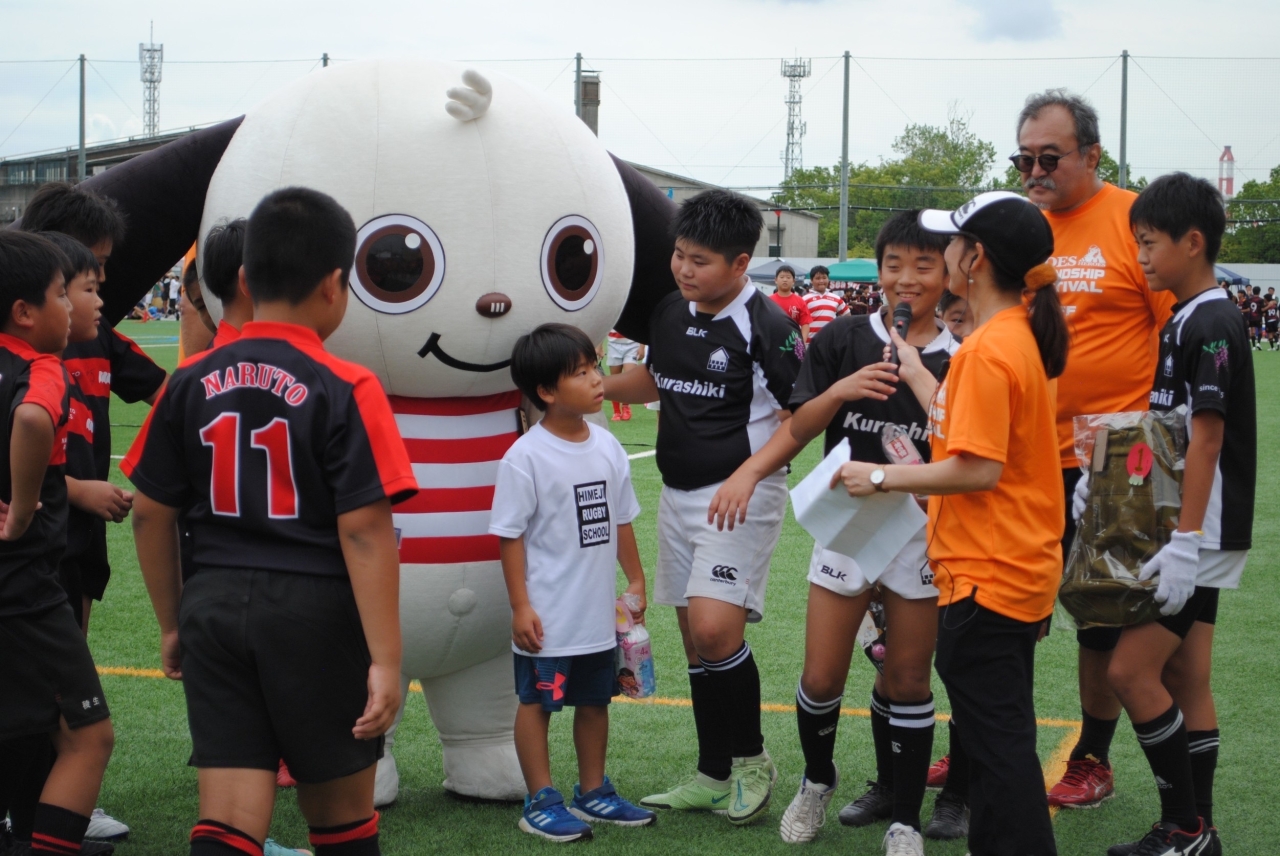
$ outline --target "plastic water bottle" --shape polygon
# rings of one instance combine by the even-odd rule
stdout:
[[[886,648],[885,642],[886,636],[883,606],[879,601],[872,601],[869,605],[868,611],[864,615],[857,637],[858,642],[875,669],[879,672],[883,673]]]
[[[616,673],[621,693],[631,698],[647,698],[656,692],[656,683],[650,636],[644,625],[635,623],[632,618],[633,610],[638,610],[640,604],[639,597],[633,594],[625,594],[616,601],[615,608],[617,638],[616,661]]]
[[[891,463],[908,465],[923,464],[924,460],[908,432],[898,425],[890,423],[885,425],[882,431],[882,446]]]

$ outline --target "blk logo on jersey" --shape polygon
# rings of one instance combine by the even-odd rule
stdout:
[[[726,350],[721,347],[713,351],[709,358],[707,366],[708,370],[720,372],[724,372],[728,369],[729,356]]]
[[[574,486],[575,500],[578,515],[580,547],[584,548],[609,543],[611,539],[610,515],[608,506],[606,481],[599,481]]]
[[[736,586],[738,568],[725,565],[715,565],[711,571],[711,577],[713,581],[725,584]]]
[[[270,392],[295,407],[301,405],[307,397],[308,389],[305,384],[299,383],[294,376],[271,364],[241,362],[237,366],[215,371],[201,378],[207,400],[237,388],[255,388]]]
[[[701,338],[705,338],[708,332],[707,329],[691,326],[687,328],[686,335]]]

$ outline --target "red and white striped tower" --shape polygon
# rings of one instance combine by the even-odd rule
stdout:
[[[1234,194],[1234,166],[1235,160],[1230,146],[1226,145],[1219,159],[1219,168],[1218,189],[1225,199],[1230,199]]]

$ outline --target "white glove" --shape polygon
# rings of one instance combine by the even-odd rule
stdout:
[[[1159,573],[1158,587],[1154,598],[1157,603],[1163,604],[1159,612],[1166,617],[1181,611],[1194,591],[1197,577],[1201,536],[1198,532],[1179,532],[1173,534],[1169,543],[1165,546],[1149,561],[1143,565],[1138,578],[1144,582]]]
[[[1077,524],[1080,521],[1086,508],[1087,503],[1090,479],[1090,474],[1085,472],[1078,481],[1074,491],[1071,510],[1073,519]]]

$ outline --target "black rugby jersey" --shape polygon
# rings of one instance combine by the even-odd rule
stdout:
[[[386,396],[373,372],[328,354],[314,331],[290,324],[251,322],[244,326],[240,340],[189,359],[174,373],[121,467],[142,493],[167,506],[189,509],[187,520],[193,533],[195,568],[243,568],[333,576],[347,575],[338,537],[337,516],[386,498],[396,503],[415,494],[418,486]]]
[[[725,480],[770,438],[780,423],[777,414],[790,396],[804,350],[799,327],[779,308],[749,283],[734,301],[714,316],[696,311],[696,304],[684,300],[678,291],[667,296],[656,306],[650,321],[650,345],[645,362],[658,387],[661,406],[655,459],[665,485],[687,491]]]
[[[1278,322],[1280,322],[1280,307],[1273,303],[1268,305],[1264,312],[1265,321],[1267,325],[1274,325]]]
[[[883,362],[884,347],[891,342],[881,312],[868,315],[837,318],[825,327],[822,337],[815,337],[808,349],[788,404],[792,411],[824,392],[836,382],[871,364]],[[852,460],[881,464],[890,463],[883,450],[881,434],[885,424],[897,424],[906,431],[926,462],[930,457],[930,445],[927,438],[928,418],[914,394],[905,383],[899,383],[897,391],[883,401],[868,398],[842,404],[826,430],[824,454],[828,453],[844,438],[849,438]],[[939,322],[938,336],[919,352],[922,362],[935,377],[941,377],[944,365],[961,343]]]
[[[1249,297],[1245,305],[1245,313],[1249,316],[1250,322],[1256,326],[1256,321],[1260,318],[1264,304],[1261,297]]]
[[[1159,359],[1150,399],[1151,410],[1166,411],[1186,403],[1188,410],[1187,421],[1189,438],[1193,413],[1212,409],[1224,417],[1224,440],[1203,525],[1203,549],[1239,550],[1250,549],[1256,484],[1256,406],[1253,362],[1244,321],[1220,289],[1212,288],[1173,308],[1173,316],[1161,332]]]
[[[95,421],[82,390],[75,382],[69,384],[69,406],[66,437],[66,455],[65,476],[84,481],[98,481],[94,444]],[[63,558],[79,560],[86,557],[95,539],[105,539],[105,521],[96,515],[81,510],[68,504],[68,519],[67,543]]]
[[[4,413],[0,438],[0,497],[6,504],[12,500],[12,475],[10,463],[11,430],[15,412],[20,404],[35,404],[46,411],[55,425],[55,439],[51,456],[41,487],[39,507],[23,537],[11,542],[0,541],[0,616],[27,614],[43,611],[67,599],[58,578],[58,565],[66,543],[67,523],[67,497],[65,477],[66,433],[69,405],[67,376],[60,361],[52,355],[39,354],[21,339],[0,332],[0,406]]]

